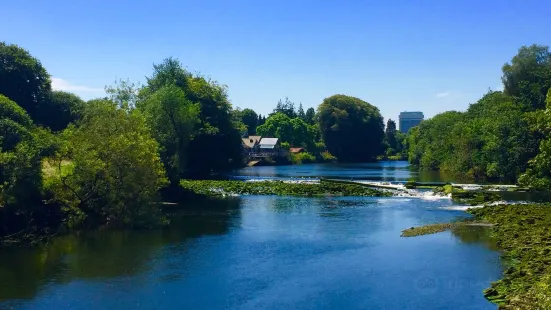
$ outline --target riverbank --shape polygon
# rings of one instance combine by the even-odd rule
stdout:
[[[493,283],[490,288],[484,290],[484,296],[489,300],[499,305],[500,309],[551,309],[551,205],[519,204],[517,205],[501,205],[489,206],[467,210],[474,216],[474,220],[491,226],[491,235],[499,249],[503,251],[503,259],[506,267],[502,279]],[[440,232],[450,229],[456,225],[465,225],[465,223],[442,223],[407,229],[402,232],[402,236],[415,236]]]

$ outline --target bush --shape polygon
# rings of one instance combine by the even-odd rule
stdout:
[[[323,162],[333,162],[337,160],[337,158],[327,151],[324,151],[320,153]]]
[[[294,164],[299,164],[312,163],[316,162],[316,157],[311,154],[307,152],[301,152],[303,153],[294,154],[290,154],[290,161]]]

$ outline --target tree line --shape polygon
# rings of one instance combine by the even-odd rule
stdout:
[[[409,132],[406,143],[410,163],[423,169],[444,171],[461,178],[479,180],[492,180],[506,182],[519,182],[525,185],[548,190],[551,184],[551,170],[549,164],[551,158],[549,137],[551,100],[551,54],[547,46],[533,45],[521,47],[511,61],[503,66],[502,73],[503,91],[488,91],[480,100],[470,105],[466,112],[450,111],[441,113],[415,127]]]
[[[200,75],[189,72],[177,59],[168,58],[155,65],[144,86],[122,80],[106,88],[106,97],[85,101],[71,93],[52,90],[51,77],[41,63],[26,50],[16,45],[0,42],[0,195],[0,237],[24,236],[30,232],[46,232],[53,227],[121,226],[144,227],[167,224],[157,203],[162,194],[176,188],[182,178],[201,178],[244,166],[242,136],[254,134],[281,138],[284,146],[305,147],[309,152],[298,161],[317,156],[332,160],[336,158],[343,161],[370,161],[383,153],[385,148],[383,119],[376,107],[357,98],[341,95],[327,97],[316,111],[313,107],[305,110],[287,99],[279,102],[273,112],[266,116],[259,115],[250,109],[241,110],[233,107],[228,98],[226,86]]]

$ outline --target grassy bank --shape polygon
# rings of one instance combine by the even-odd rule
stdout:
[[[484,292],[486,298],[500,305],[502,309],[551,309],[551,206],[545,205],[501,205],[469,210],[477,219],[496,224],[492,230],[492,234],[496,241],[498,247],[503,250],[506,266],[503,278],[495,283]]]
[[[339,196],[366,196],[381,197],[390,196],[390,193],[358,185],[322,182],[314,184],[308,183],[291,183],[280,181],[269,181],[253,182],[231,181],[195,180],[182,180],[180,184],[182,188],[199,195],[214,196],[233,195],[231,194],[242,195],[277,195],[300,196],[322,196],[326,195]]]

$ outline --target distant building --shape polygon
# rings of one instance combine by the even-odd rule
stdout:
[[[424,118],[424,116],[422,112],[401,112],[399,116],[399,128],[400,132],[405,133],[406,133],[413,127],[417,126]]]
[[[243,146],[246,151],[249,152],[255,151],[258,147],[261,139],[261,136],[249,136],[242,138],[242,140]]]
[[[289,150],[290,153],[296,154],[305,152],[305,150],[303,148],[299,147],[291,147]]]

